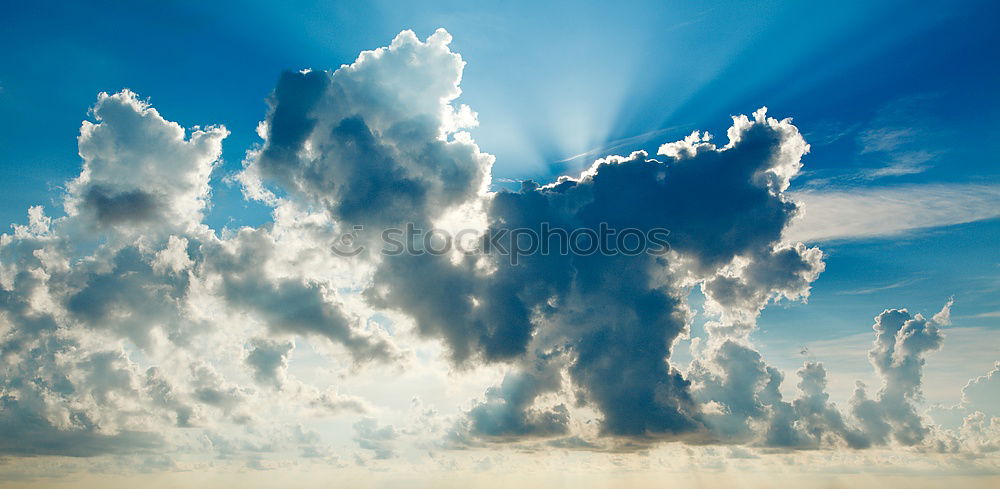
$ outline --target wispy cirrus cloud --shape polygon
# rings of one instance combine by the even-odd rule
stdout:
[[[968,316],[966,317],[973,318],[1000,318],[1000,310],[995,311],[990,311],[973,315]]]
[[[890,283],[888,284],[870,287],[840,291],[838,294],[843,295],[863,295],[909,286],[923,279],[919,277],[915,277]]]
[[[785,238],[794,241],[815,242],[852,239],[864,239],[903,235],[919,229],[954,225],[1000,217],[1000,186],[983,184],[926,184],[863,188],[849,187],[803,190],[791,193],[793,198],[801,204],[803,213],[785,232]]]
[[[589,159],[593,160],[615,152],[620,152],[628,147],[643,144],[672,132],[680,129],[679,125],[665,128],[649,131],[633,136],[617,139],[609,142],[603,146],[557,160],[554,163],[565,163],[576,160],[581,159],[585,161]]]

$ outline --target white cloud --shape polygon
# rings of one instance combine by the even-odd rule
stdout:
[[[802,205],[802,213],[785,232],[784,237],[792,241],[815,242],[843,240],[880,238],[904,235],[921,229],[959,224],[1000,217],[1000,186],[983,184],[924,184],[883,187],[836,188],[795,191],[789,194]]]
[[[146,231],[185,227],[198,224],[210,191],[208,178],[221,153],[222,140],[230,133],[222,126],[194,127],[189,137],[180,125],[167,120],[134,93],[125,90],[112,95],[101,93],[92,110],[96,122],[85,121],[80,131],[79,152],[84,161],[80,176],[68,184],[67,212],[71,215],[80,215],[97,228],[142,226]]]

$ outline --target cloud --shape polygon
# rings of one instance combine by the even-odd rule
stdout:
[[[790,122],[766,117],[766,110],[734,118],[726,146],[716,146],[709,135],[699,133],[659,148],[666,161],[651,159],[643,152],[601,159],[577,178],[563,178],[548,186],[525,181],[520,192],[487,193],[491,162],[460,129],[476,122],[466,106],[453,106],[464,63],[446,47],[451,38],[441,31],[422,42],[409,32],[401,33],[390,46],[362,54],[355,63],[334,72],[286,72],[271,98],[268,118],[261,126],[264,147],[251,154],[240,177],[246,193],[278,206],[321,207],[339,227],[364,225],[359,239],[372,244],[380,229],[405,222],[427,228],[457,209],[467,209],[484,234],[507,228],[540,226],[543,222],[569,229],[596,229],[601,222],[619,229],[671,229],[671,257],[532,255],[516,266],[496,254],[483,259],[428,255],[360,256],[375,268],[364,298],[373,308],[398,310],[414,319],[419,335],[444,341],[457,365],[514,361],[521,364],[467,413],[469,434],[494,440],[561,435],[568,429],[567,408],[534,406],[542,395],[559,395],[563,368],[577,392],[577,403],[594,407],[602,414],[601,434],[648,439],[699,436],[704,429],[698,407],[682,374],[667,363],[672,342],[688,327],[684,288],[704,281],[723,322],[739,315],[742,329],[752,328],[752,320],[770,300],[803,298],[822,269],[822,253],[799,244],[781,243],[781,232],[796,213],[796,205],[783,195],[809,147]],[[374,76],[388,72],[404,74],[378,84],[367,83]],[[236,289],[229,300],[259,295]],[[271,187],[291,191],[283,199]],[[248,302],[275,309],[260,298]]]
[[[348,224],[387,225],[418,222],[475,196],[485,186],[493,156],[480,153],[467,134],[455,131],[476,124],[475,116],[467,106],[454,107],[451,103],[461,92],[458,87],[465,62],[447,47],[452,38],[443,28],[422,42],[410,31],[401,32],[389,46],[362,53],[354,63],[332,72],[310,71],[284,73],[269,101],[271,109],[262,128],[266,142],[257,156],[250,161],[244,179],[256,177],[275,182],[284,189],[328,207],[333,217]]]
[[[838,240],[882,238],[909,234],[921,229],[960,224],[995,218],[1000,215],[1000,187],[980,184],[924,184],[885,187],[847,188],[833,188],[821,190],[808,190],[793,192],[792,197],[802,205],[802,215],[786,230],[784,237],[790,241],[818,242]]]
[[[1000,394],[998,394],[998,384],[1000,384],[1000,362],[996,362],[992,369],[982,375],[969,379],[963,388],[960,402],[951,406],[936,406],[931,412],[935,420],[941,424],[952,428],[960,426],[967,417],[980,413],[988,423],[989,418],[1000,418]]]
[[[322,412],[321,414],[335,414],[343,412],[352,412],[362,414],[368,413],[371,409],[364,400],[356,397],[342,395],[336,392],[323,392],[307,401],[310,406]]]
[[[951,301],[929,320],[918,314],[912,315],[904,309],[888,309],[874,319],[875,340],[868,354],[870,361],[882,383],[875,397],[869,398],[865,384],[858,382],[848,410],[842,410],[829,400],[826,369],[819,362],[808,362],[799,370],[798,397],[788,402],[783,400],[779,387],[783,380],[782,374],[764,363],[759,353],[743,342],[725,339],[705,351],[697,351],[688,374],[695,384],[695,395],[706,409],[705,420],[722,442],[731,443],[752,443],[784,449],[804,449],[843,446],[858,449],[895,444],[928,448],[944,441],[947,436],[935,431],[929,420],[920,414],[925,358],[927,354],[940,348],[944,339],[938,327],[948,324]]]
[[[635,136],[618,139],[611,141],[599,148],[592,149],[588,151],[574,155],[555,161],[555,163],[566,163],[577,159],[586,158],[599,158],[607,155],[614,151],[619,151],[625,148],[647,142],[655,138],[677,130],[677,127],[670,127],[646,132]]]
[[[914,278],[906,279],[894,282],[888,284],[851,290],[838,291],[837,293],[841,295],[865,295],[908,286],[919,282],[923,279],[919,278]]]
[[[701,287],[706,299],[705,312],[719,317],[719,321],[711,321],[706,327],[710,329],[724,329],[739,330],[753,327],[757,316],[769,302],[783,299],[790,300],[803,300],[808,297],[811,285],[825,269],[822,252],[817,248],[809,248],[801,243],[789,244],[785,243],[753,256],[751,261],[727,267],[711,279],[704,282]]]
[[[860,383],[852,400],[852,411],[875,443],[885,443],[890,435],[902,445],[914,445],[923,441],[929,432],[922,418],[916,411],[916,405],[921,399],[922,370],[926,353],[941,348],[943,337],[934,321],[926,319],[919,314],[912,316],[905,310],[885,310],[877,317],[874,327],[876,338],[869,355],[870,361],[882,379],[883,384],[876,399],[868,399],[865,387]]]
[[[285,372],[290,354],[295,344],[289,341],[279,342],[266,339],[255,339],[250,342],[252,348],[246,359],[246,364],[252,369],[254,378],[259,383],[280,389],[285,379]]]
[[[208,178],[221,153],[221,142],[230,133],[222,126],[194,127],[189,137],[180,125],[163,119],[158,112],[132,92],[126,90],[112,95],[101,93],[91,111],[97,122],[84,121],[79,138],[79,152],[84,161],[81,175],[67,185],[66,210],[71,215],[79,215],[87,222],[100,229],[142,226],[145,231],[179,229],[199,222],[210,191]]]
[[[799,420],[798,424],[815,446],[830,445],[836,442],[829,438],[840,437],[852,448],[868,448],[872,443],[865,432],[854,428],[848,427],[841,413],[836,406],[828,401],[826,373],[825,369],[821,364],[813,362],[807,362],[797,373],[800,378],[798,388],[801,394],[793,403],[794,410]]]
[[[164,437],[147,426],[143,417],[132,411],[136,405],[146,405],[151,413],[159,411],[145,391],[139,370],[120,349],[81,351],[80,345],[70,339],[59,339],[44,335],[44,341],[6,337],[2,348],[8,362],[17,359],[15,364],[6,363],[3,372],[3,395],[0,402],[0,429],[3,433],[0,451],[7,455],[58,455],[79,457],[152,451],[165,447]]]
[[[561,371],[557,362],[538,361],[538,368],[532,370],[508,373],[504,378],[502,384],[487,391],[485,400],[472,408],[468,414],[470,424],[468,428],[471,436],[490,439],[519,438],[536,436],[547,437],[568,433],[569,414],[565,405],[559,404],[547,410],[540,410],[532,407],[533,402],[542,394],[548,392],[557,392],[562,385]]]
[[[500,337],[479,336],[487,360],[497,341],[508,351],[525,352],[538,358],[565,353],[571,360],[567,371],[583,402],[602,413],[601,434],[646,439],[697,437],[704,429],[698,407],[682,374],[667,363],[672,342],[686,329],[687,314],[678,277],[665,272],[666,260],[646,255],[639,257],[594,254],[585,256],[531,256],[515,267],[495,260],[496,271],[474,283],[485,288],[474,296],[484,304],[498,303],[501,317],[517,318],[524,326]],[[672,260],[686,265],[683,275],[710,277],[738,257],[770,256],[784,225],[794,214],[794,205],[780,197],[807,146],[789,122],[767,118],[762,109],[751,119],[735,117],[729,144],[719,148],[699,134],[660,150],[673,161],[665,162],[649,159],[645,153],[602,159],[577,179],[565,178],[544,187],[527,182],[519,193],[497,193],[488,209],[491,226],[536,227],[543,221],[571,229],[596,228],[603,222],[614,228],[671,229]],[[806,248],[791,247],[787,262],[794,264]],[[515,349],[510,346],[511,339],[522,339]]]
[[[688,376],[694,383],[694,397],[705,406],[704,418],[717,437],[728,442],[742,443],[754,440],[757,436],[751,423],[775,418],[765,435],[769,444],[779,446],[796,446],[801,444],[802,435],[790,429],[791,423],[787,421],[778,421],[779,417],[792,415],[791,405],[783,401],[779,388],[784,378],[778,370],[766,365],[759,353],[743,342],[727,339],[712,350],[696,358],[689,369]]]
[[[875,179],[884,177],[901,176],[921,173],[925,171],[930,167],[926,164],[938,155],[928,151],[912,151],[892,156],[892,161],[886,166],[862,171],[862,176],[868,179]]]
[[[922,114],[927,101],[932,95],[924,94],[899,99],[882,107],[867,129],[858,134],[861,156],[877,160],[882,166],[865,169],[860,172],[860,178],[871,180],[922,173],[931,167],[930,163],[944,151],[933,147],[937,140],[931,135],[944,133],[944,128],[933,127],[937,124]]]
[[[480,397],[450,408],[451,416],[423,415],[425,433],[397,421],[366,416],[341,432],[379,460],[397,456],[406,441],[439,448],[442,433],[466,448],[509,444],[630,452],[666,441],[753,445],[790,450],[894,444],[920,447],[937,434],[919,413],[925,356],[940,347],[950,305],[930,319],[893,308],[876,318],[870,360],[884,383],[873,397],[862,387],[845,411],[829,400],[826,367],[808,362],[798,373],[798,396],[786,400],[780,391],[786,375],[766,362],[750,341],[762,310],[776,301],[805,301],[825,266],[822,251],[801,241],[901,233],[914,228],[992,217],[998,193],[992,186],[930,186],[883,189],[788,192],[810,148],[790,119],[769,118],[766,109],[733,118],[724,144],[701,132],[661,145],[656,157],[642,151],[598,159],[587,171],[546,184],[525,180],[518,192],[489,192],[493,156],[481,151],[466,130],[476,124],[475,112],[456,102],[465,61],[449,48],[450,34],[440,29],[424,40],[404,30],[388,46],[362,53],[355,62],[332,71],[306,70],[282,74],[260,127],[261,145],[250,150],[236,179],[247,197],[271,207],[272,220],[258,227],[212,230],[201,221],[211,195],[210,178],[228,131],[219,126],[185,128],[167,120],[131,91],[100,95],[80,135],[81,173],[66,185],[65,217],[50,218],[40,206],[29,210],[27,223],[0,237],[0,425],[3,454],[88,456],[142,452],[214,453],[262,468],[282,452],[326,456],[319,435],[302,421],[317,415],[361,413],[386,416],[389,410],[342,391],[329,380],[363,375],[367,369],[447,368],[418,348],[432,340],[458,376],[481,368],[506,373]],[[669,248],[659,255],[618,253],[616,242],[603,254],[529,254],[517,263],[495,250],[480,256],[420,254],[381,255],[375,246],[383,229],[408,223],[427,230],[436,225],[468,226],[480,244],[503,229],[526,228],[669,230]],[[688,336],[696,311],[707,317],[707,339],[691,342],[695,360],[686,372],[672,362],[674,344]],[[337,256],[330,249],[351,229],[369,250],[352,257]],[[310,376],[294,373],[303,351],[317,351]],[[990,437],[994,425],[973,416],[965,428]],[[990,377],[967,387],[970,404],[980,397]],[[706,304],[699,312],[687,300],[697,286]],[[928,211],[918,218],[897,218],[915,207]]]
[[[880,127],[882,128],[870,129],[862,132],[859,136],[862,146],[861,153],[880,152],[892,151],[907,143],[911,142],[916,137],[916,131],[910,128]]]
[[[373,418],[364,418],[353,425],[355,434],[353,439],[361,448],[373,451],[375,459],[385,459],[392,458],[395,454],[393,446],[395,441],[399,435],[391,425],[383,426],[379,426],[378,422]]]
[[[978,318],[1000,318],[1000,311],[990,311],[986,312],[977,314],[969,316],[967,317]]]
[[[5,400],[0,418],[17,444],[4,448],[8,453],[86,456],[133,452],[186,443],[176,427],[210,429],[256,422],[251,407],[261,396],[240,382],[232,367],[244,356],[220,357],[217,353],[269,333],[292,333],[329,339],[351,352],[357,362],[384,361],[396,354],[380,333],[366,329],[331,300],[330,285],[284,269],[287,251],[268,230],[246,230],[221,238],[200,222],[210,193],[209,176],[218,158],[226,130],[216,126],[188,131],[165,119],[130,91],[111,95],[101,94],[92,112],[97,122],[84,122],[79,141],[83,165],[80,175],[67,185],[66,216],[53,220],[39,206],[29,210],[29,222],[0,237],[0,355],[3,359],[0,389]],[[281,344],[261,337],[258,351],[248,356],[257,381],[279,385],[283,378]],[[251,328],[240,328],[234,317],[250,321]]]
[[[153,433],[126,430],[113,433],[100,433],[93,424],[67,429],[53,426],[41,413],[37,406],[26,405],[23,401],[11,396],[0,397],[0,435],[0,454],[8,456],[28,456],[51,455],[77,457],[90,457],[100,455],[152,452],[163,447],[165,443],[161,437]],[[86,424],[86,417],[81,419]]]
[[[963,403],[972,410],[984,412],[987,416],[1000,417],[1000,362],[998,362],[991,371],[982,376],[970,380],[962,390],[963,396],[962,395]]]

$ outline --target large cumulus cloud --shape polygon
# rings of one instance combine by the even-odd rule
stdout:
[[[197,427],[210,432],[261,421],[249,406],[269,399],[244,378],[265,386],[284,387],[289,338],[295,335],[331,342],[356,363],[393,359],[397,352],[382,333],[343,308],[335,292],[338,284],[295,271],[300,264],[295,248],[278,243],[295,237],[281,226],[240,230],[222,238],[200,222],[210,194],[209,179],[227,132],[221,125],[187,131],[166,119],[130,91],[100,95],[92,112],[95,122],[84,122],[79,141],[84,168],[66,187],[65,217],[50,218],[40,206],[29,210],[29,222],[0,237],[0,341],[2,407],[0,418],[5,434],[4,454],[84,456],[148,451],[165,446],[198,444],[196,434],[169,429]],[[308,405],[362,406],[358,400],[297,385],[292,394]],[[282,411],[285,400],[277,398],[274,408]]]
[[[528,256],[516,266],[498,256],[493,262],[495,270],[476,281],[478,287],[490,287],[476,297],[477,308],[494,301],[507,306],[502,317],[519,319],[517,334],[502,334],[497,341],[521,340],[512,351],[542,356],[558,351],[569,358],[567,371],[582,403],[592,404],[603,415],[601,433],[641,439],[708,436],[701,408],[691,395],[690,381],[668,363],[672,344],[687,328],[690,314],[685,300],[690,287],[737,266],[759,284],[735,283],[730,289],[752,289],[764,303],[795,279],[807,286],[820,267],[816,250],[779,244],[781,229],[795,214],[795,204],[781,196],[807,147],[791,123],[768,118],[762,109],[751,119],[736,117],[728,145],[718,148],[700,133],[660,149],[667,161],[652,160],[643,152],[600,160],[578,178],[564,178],[548,186],[526,183],[520,192],[493,195],[488,208],[490,228],[515,227],[541,228],[542,222],[570,229],[598,229],[602,223],[616,229],[670,229],[671,252],[665,256],[614,254]],[[788,257],[768,270],[777,279],[752,271],[756,262],[783,253]],[[492,337],[479,336],[487,359],[491,358]]]
[[[429,254],[374,257],[374,280],[364,295],[372,306],[398,310],[413,318],[421,335],[445,340],[456,363],[562,358],[583,402],[592,402],[604,414],[604,433],[627,436],[675,436],[702,430],[698,409],[689,394],[688,381],[667,363],[671,345],[687,326],[684,288],[730,270],[728,289],[757,310],[772,297],[800,298],[821,267],[818,251],[779,243],[782,230],[795,213],[795,204],[782,195],[808,147],[790,122],[768,118],[762,109],[751,118],[735,117],[727,146],[717,147],[700,133],[660,149],[669,161],[650,160],[645,153],[603,159],[578,178],[566,178],[546,187],[527,181],[520,193],[485,193],[492,157],[481,153],[465,133],[455,131],[473,122],[468,108],[452,106],[461,74],[462,60],[447,49],[448,35],[440,31],[423,42],[404,32],[387,48],[365,53],[353,64],[332,73],[304,72],[285,74],[271,99],[271,111],[261,130],[266,144],[250,158],[242,176],[248,195],[274,201],[272,186],[291,191],[288,201],[324,209],[342,230],[358,224],[377,229],[408,222],[425,230],[458,209],[471,210],[489,233],[520,226],[537,230],[544,223],[563,228],[670,229],[673,252],[669,257],[608,255],[569,256],[554,254],[529,256],[515,267],[503,256],[453,258]],[[505,416],[526,416],[509,409],[530,409],[531,398],[503,400]],[[531,381],[534,369],[524,369],[510,385],[538,384],[557,391],[555,383]],[[495,426],[510,426],[509,432],[489,430],[495,436],[530,430],[524,425],[495,419]],[[368,83],[374,74],[391,69],[403,75],[378,84]],[[476,411],[477,425],[485,426],[484,407]]]

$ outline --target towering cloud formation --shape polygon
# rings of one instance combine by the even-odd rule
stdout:
[[[864,386],[859,385],[852,402],[852,411],[875,443],[885,443],[890,435],[902,445],[913,445],[921,442],[929,434],[922,418],[916,411],[916,403],[921,397],[922,370],[925,353],[940,348],[943,338],[934,320],[927,320],[919,314],[912,316],[905,310],[888,310],[879,315],[874,326],[876,336],[873,348],[869,352],[869,359],[884,382],[876,400],[867,398]],[[948,305],[938,317],[946,318]]]
[[[662,146],[655,158],[644,152],[600,159],[584,173],[544,185],[526,180],[519,192],[488,192],[493,156],[482,152],[463,129],[476,125],[475,113],[456,103],[464,61],[447,47],[451,37],[441,29],[423,41],[408,31],[336,71],[305,71],[282,74],[259,132],[264,144],[249,151],[238,180],[247,196],[273,207],[273,223],[216,233],[201,222],[226,129],[214,126],[186,131],[128,92],[100,96],[78,139],[84,168],[67,186],[64,217],[54,219],[32,207],[28,224],[0,237],[0,454],[91,455],[207,445],[220,455],[294,448],[317,454],[315,433],[280,421],[281,416],[366,411],[368,403],[291,375],[301,339],[313,340],[355,370],[373,363],[393,364],[406,358],[408,332],[443,343],[450,361],[460,367],[505,364],[505,378],[449,421],[451,440],[476,445],[553,437],[556,445],[619,449],[642,448],[660,440],[752,444],[786,449],[924,443],[932,432],[917,410],[924,356],[940,346],[944,312],[930,319],[896,309],[877,317],[871,359],[884,384],[873,398],[861,386],[846,413],[828,399],[825,368],[811,362],[798,372],[798,397],[785,401],[780,390],[785,375],[765,362],[749,341],[760,311],[773,301],[805,299],[824,266],[821,250],[781,239],[798,208],[785,194],[809,147],[790,120],[768,118],[765,109],[735,118],[723,146],[702,132]],[[585,230],[599,236],[603,227],[643,234],[669,229],[669,246],[658,253],[633,253],[617,239],[595,244],[594,253],[531,253],[513,260],[499,250],[519,245],[515,228]],[[419,229],[467,227],[483,254],[379,254],[382,230],[409,225]],[[410,431],[368,417],[354,424],[354,442],[377,458],[391,458]],[[708,337],[694,343],[695,360],[685,372],[670,363],[674,344],[688,333],[694,311],[686,300],[696,286],[704,295]],[[347,232],[368,248],[349,256],[333,253]],[[971,383],[966,396],[978,399],[989,377]],[[405,318],[386,329],[377,312]],[[967,424],[989,432],[985,419]]]
[[[456,362],[487,361],[564,362],[581,398],[602,412],[604,433],[637,437],[676,436],[703,430],[699,410],[689,393],[689,382],[667,363],[672,343],[685,330],[688,312],[683,300],[691,284],[710,280],[711,298],[720,309],[758,311],[770,298],[801,298],[822,267],[818,250],[780,243],[781,232],[795,213],[795,204],[782,196],[808,148],[791,122],[767,118],[763,109],[750,118],[736,117],[726,147],[717,147],[702,133],[660,148],[667,162],[650,159],[644,152],[601,160],[578,178],[566,178],[545,187],[527,181],[520,193],[485,193],[492,156],[481,154],[466,134],[454,131],[473,122],[469,108],[453,106],[463,62],[446,48],[449,36],[441,30],[422,43],[409,32],[399,35],[389,47],[365,53],[353,64],[333,73],[305,72],[285,74],[271,100],[271,112],[262,127],[266,141],[242,174],[250,194],[269,199],[268,182],[291,191],[291,200],[323,207],[342,228],[357,225],[383,227],[410,223],[425,230],[456,209],[484,209],[489,233],[516,228],[540,229],[543,224],[568,229],[670,229],[673,252],[668,256],[627,256],[615,249],[587,255],[536,254],[515,265],[499,254],[459,258],[429,254],[377,257],[374,282],[365,295],[375,307],[396,309],[414,318],[422,335],[445,339]],[[548,421],[532,423],[532,402],[540,393],[558,391],[563,384],[544,367],[521,368],[472,413],[474,429],[492,436],[560,432],[566,416],[559,411],[535,413]],[[390,71],[397,75],[389,81],[379,76]]]
[[[355,63],[333,72],[307,71],[283,74],[269,102],[271,109],[261,131],[267,141],[244,175],[249,182],[255,177],[276,181],[283,189],[326,207],[338,222],[382,227],[407,223],[424,224],[450,207],[468,202],[485,190],[493,157],[479,152],[467,134],[455,131],[475,124],[475,116],[467,106],[455,107],[450,103],[462,93],[458,87],[465,62],[447,48],[452,36],[441,29],[422,43],[410,30],[399,34],[388,47],[362,53]]]
[[[511,225],[537,227],[543,222],[553,222],[571,229],[597,229],[602,222],[615,229],[670,229],[671,254],[658,256],[617,253],[580,256],[531,257],[520,269],[495,271],[519,275],[519,282],[546,291],[522,309],[538,311],[532,323],[543,329],[535,334],[536,349],[550,349],[555,345],[566,345],[571,362],[569,374],[585,400],[593,403],[603,415],[602,433],[643,438],[696,434],[704,430],[704,413],[691,396],[689,381],[667,363],[672,343],[684,332],[689,319],[685,298],[692,284],[726,281],[728,297],[744,296],[754,312],[782,292],[780,287],[798,278],[806,288],[821,268],[818,251],[800,246],[779,246],[780,231],[795,213],[795,205],[781,196],[807,147],[791,123],[767,118],[763,109],[751,119],[738,116],[729,132],[730,143],[720,148],[709,142],[709,136],[696,133],[683,141],[662,146],[660,153],[671,159],[666,162],[648,159],[645,153],[601,159],[578,179],[565,178],[545,188],[527,184],[521,193],[496,195],[490,208],[492,226]],[[756,269],[765,260],[766,274]],[[802,292],[784,294],[798,297]]]

